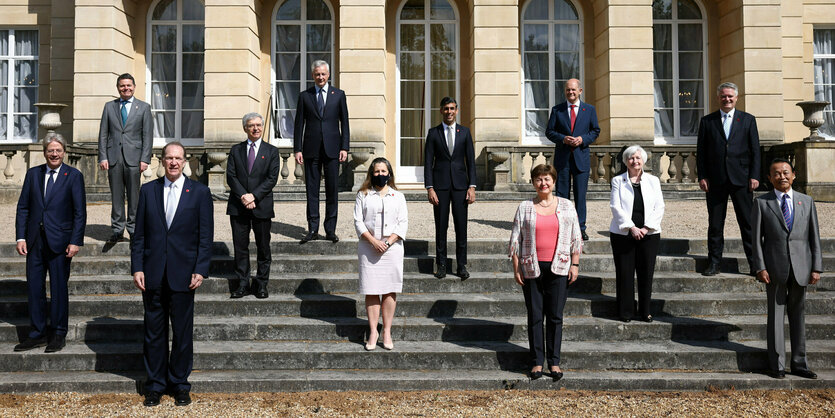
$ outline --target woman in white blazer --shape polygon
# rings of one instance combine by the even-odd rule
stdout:
[[[626,172],[611,179],[611,189],[610,206],[613,216],[610,226],[610,239],[616,271],[616,282],[618,313],[620,319],[628,323],[635,315],[634,281],[637,272],[638,294],[638,318],[646,322],[652,322],[650,311],[650,303],[655,263],[660,243],[661,224],[665,207],[659,179],[642,171],[647,159],[647,152],[637,144],[627,148],[623,153],[623,161],[627,168]]]

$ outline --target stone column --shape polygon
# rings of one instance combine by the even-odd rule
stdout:
[[[136,4],[131,0],[104,2],[95,0],[76,0],[74,13],[75,19],[75,48],[73,56],[73,70],[75,74],[73,81],[73,143],[96,143],[102,110],[105,102],[117,96],[116,79],[120,73],[132,72],[136,78],[136,62],[137,50],[134,46],[134,37],[140,36],[136,31]],[[144,79],[144,70],[141,78],[137,78],[137,98],[144,96],[143,83],[139,80]],[[144,59],[142,64],[139,68],[144,68]],[[144,47],[144,38],[140,42]]]
[[[244,134],[240,122],[242,116],[249,112],[257,112],[264,114],[267,110],[269,83],[262,83],[260,37],[270,37],[269,32],[261,33],[258,25],[261,1],[252,0],[231,2],[224,0],[206,0],[205,18],[204,109],[204,138],[206,144],[241,140]],[[268,49],[265,56],[269,56]]]
[[[654,139],[653,56],[652,9],[649,2],[638,0],[620,0],[616,1],[595,1],[594,6],[594,19],[586,17],[585,24],[594,24],[594,50],[595,61],[594,84],[586,83],[585,89],[593,88],[596,106],[602,133],[595,144],[618,143],[636,143],[652,144]]]
[[[70,142],[73,138],[72,131],[73,124],[68,122],[72,121],[73,109],[72,105],[74,93],[73,82],[73,57],[75,45],[74,14],[75,10],[72,2],[53,1],[51,6],[49,59],[48,64],[49,72],[48,97],[47,101],[71,105],[62,111],[62,120],[65,121],[59,132]]]
[[[811,78],[813,65],[805,66],[803,59],[804,50],[803,39],[803,15],[804,9],[802,0],[782,0],[781,5],[782,35],[782,63],[784,124],[785,141],[797,141],[808,136],[808,129],[802,124],[803,118],[803,113],[800,107],[793,105],[797,102],[814,99],[814,92],[812,87],[804,84],[804,76]]]

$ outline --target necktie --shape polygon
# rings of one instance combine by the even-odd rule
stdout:
[[[781,208],[786,225],[789,231],[791,231],[793,226],[793,216],[790,210],[789,204],[789,198],[788,194],[784,194],[782,201]]]
[[[317,98],[317,103],[318,111],[320,115],[323,115],[324,103],[323,93],[323,89],[319,89],[318,95]]]
[[[172,183],[169,188],[169,191],[165,209],[166,215],[166,222],[169,229],[173,220],[176,210],[177,204],[175,191],[177,187],[175,183]]]
[[[450,156],[453,152],[454,148],[454,140],[455,136],[454,129],[454,125],[450,126],[446,129],[447,133],[447,143],[450,154]]]
[[[124,101],[121,101],[121,115],[122,125],[124,126],[126,123],[128,116],[128,112],[126,108],[127,101],[122,100]]]
[[[571,130],[573,134],[573,132],[576,120],[576,113],[575,109],[576,105],[571,105],[570,108],[570,118]]]
[[[248,153],[247,164],[247,169],[248,173],[251,173],[255,160],[255,145],[254,143],[250,143],[250,148]]]
[[[53,169],[50,169],[48,173],[48,177],[46,185],[44,191],[44,199],[46,200],[47,197],[50,190],[54,183],[54,174],[57,172]]]
[[[725,114],[724,116],[723,123],[723,127],[725,135],[726,140],[730,139],[729,138],[730,131],[731,125],[731,118],[729,114]]]

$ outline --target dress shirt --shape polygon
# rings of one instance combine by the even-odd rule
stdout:
[[[57,182],[58,177],[57,177],[60,172],[60,171],[63,166],[63,162],[59,167],[55,169],[55,173],[51,176],[53,176],[53,188],[55,185],[56,180]],[[48,183],[49,177],[49,171],[52,170],[47,164],[46,169],[46,174],[44,177],[44,192],[46,192],[46,184]]]
[[[170,192],[170,188],[172,184],[176,184],[176,188],[174,192],[178,204],[183,190],[185,176],[181,174],[179,178],[172,183],[167,177],[164,177],[163,204],[163,208],[167,208],[168,201],[168,197]],[[176,213],[177,204],[175,205],[174,208]]]
[[[444,136],[448,146],[450,154],[452,154],[455,145],[456,123],[450,125],[444,124]]]
[[[317,86],[315,86],[316,90],[315,92],[316,98],[315,96],[315,101],[318,101],[318,97],[319,93],[320,90],[324,90],[322,95],[323,99],[323,108],[326,104],[328,99],[328,95],[329,83],[326,83],[321,89]]]
[[[788,205],[789,213],[793,219],[794,213],[793,189],[789,188],[788,192],[784,193],[780,191],[776,189],[774,191],[777,197],[778,202],[778,206],[782,206],[783,196],[784,194],[788,194]]]
[[[132,96],[124,102],[124,106],[126,110],[128,115],[129,115],[131,110],[134,97]],[[123,101],[120,97],[120,101],[119,103],[120,107],[119,111],[121,112],[121,108]]]
[[[380,194],[373,186],[367,192],[363,191],[358,192],[354,209],[354,224],[358,238],[361,238],[364,232],[368,232],[378,239],[384,239],[395,233],[401,240],[405,240],[408,227],[408,212],[405,198],[402,193],[389,187],[384,194]]]
[[[257,156],[262,140],[259,138],[258,140],[254,142],[255,146],[254,149],[255,155]],[[251,140],[247,139],[247,142],[246,153],[248,157],[249,150],[252,146],[253,142]]]
[[[730,121],[730,122],[728,126],[729,131],[729,133],[732,128],[733,122],[733,117],[735,113],[735,108],[730,110],[730,112],[726,113],[720,109],[719,112],[720,110],[721,121],[724,129],[724,126],[726,114]]]

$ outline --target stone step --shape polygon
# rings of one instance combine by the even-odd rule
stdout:
[[[271,275],[315,272],[320,273],[356,273],[358,268],[356,255],[331,255],[315,257],[303,257],[274,254]],[[82,257],[72,262],[72,273],[79,275],[95,275],[130,274],[130,258],[121,256],[98,256],[96,257]],[[688,256],[658,256],[656,264],[656,271],[665,271],[688,272],[700,271],[707,267],[707,258],[700,256]],[[468,255],[468,270],[484,272],[511,272],[512,268],[509,258],[497,255]],[[611,255],[584,255],[581,259],[581,267],[582,271],[605,272],[614,271],[614,265]],[[404,258],[404,271],[431,274],[434,268],[434,256],[417,256]],[[21,257],[0,259],[0,277],[25,276],[25,259]],[[741,254],[727,254],[722,261],[722,271],[747,273],[749,269],[745,257]],[[226,275],[234,272],[234,262],[231,256],[217,256],[212,259],[210,267],[210,275]],[[823,256],[823,271],[835,271],[835,254]],[[449,265],[455,265],[450,260]]]
[[[611,318],[599,317],[566,317],[563,328],[563,341],[664,341],[668,340],[735,341],[766,340],[766,317],[762,315],[742,315],[692,318],[667,316],[658,316],[653,323],[634,321],[627,324]],[[193,338],[197,341],[252,341],[265,340],[296,341],[364,341],[368,327],[365,317],[310,318],[296,317],[250,317],[224,318],[196,316]],[[480,318],[448,318],[398,318],[392,326],[392,337],[398,341],[523,341],[527,339],[526,317]],[[80,343],[99,342],[130,342],[141,343],[143,339],[143,317],[75,317],[70,319],[67,341]],[[835,340],[835,325],[831,316],[807,315],[806,320],[806,335],[809,340]],[[0,322],[0,342],[17,343],[29,333],[28,318],[17,318]]]
[[[251,341],[239,342],[219,341],[194,342],[194,370],[343,369],[396,369],[407,365],[410,370],[455,370],[456,374],[462,369],[524,371],[529,365],[529,354],[526,342],[470,341],[466,342],[410,341],[395,341],[395,350],[389,351],[379,348],[373,352],[365,352],[362,343]],[[614,341],[575,342],[567,341],[562,344],[561,365],[569,369],[594,370],[629,370],[658,369],[703,371],[756,371],[768,368],[764,341],[735,342],[682,340],[646,343]],[[142,343],[103,343],[69,344],[59,353],[28,352],[14,353],[11,344],[0,344],[0,372],[98,371],[103,372],[137,371],[143,369]],[[806,345],[809,367],[814,370],[830,370],[835,368],[835,340],[808,340]]]
[[[299,295],[273,294],[267,299],[257,299],[251,296],[241,299],[231,299],[221,294],[205,294],[198,292],[195,303],[195,315],[230,317],[271,316],[332,317],[355,317],[364,310],[364,295],[303,294]],[[397,317],[490,317],[525,316],[526,311],[521,292],[511,293],[474,294],[470,293],[428,294],[399,294],[396,312]],[[751,293],[656,293],[652,296],[651,313],[655,316],[667,315],[691,317],[721,315],[761,315],[766,313],[765,292]],[[141,316],[144,311],[138,291],[132,295],[76,296],[70,299],[69,316]],[[573,294],[566,303],[564,312],[566,316],[612,316],[616,308],[615,294]],[[805,310],[807,315],[835,315],[835,292],[808,292]],[[0,297],[0,311],[7,318],[24,317],[28,314],[26,297]]]
[[[478,272],[472,271],[470,279],[463,281],[451,274],[441,280],[424,273],[404,273],[404,293],[477,293],[518,292],[519,288],[510,273]],[[749,276],[736,273],[724,273],[708,278],[692,272],[661,272],[654,274],[653,292],[716,293],[752,293],[764,291],[764,285]],[[276,275],[270,278],[268,288],[271,294],[302,294],[351,293],[357,290],[358,275],[354,273],[336,273],[327,275],[293,273]],[[116,275],[88,276],[73,274],[68,284],[69,295],[86,295],[130,294],[138,292],[128,274]],[[582,272],[578,280],[570,288],[571,293],[615,293],[615,272]],[[26,278],[21,276],[0,278],[0,295],[15,296],[25,296],[27,291]],[[209,277],[200,288],[201,294],[229,294],[228,279],[234,277],[231,273],[218,277]],[[817,285],[810,287],[808,291],[835,291],[835,273],[824,273]]]
[[[557,383],[548,378],[531,381],[523,372],[459,369],[454,373],[444,370],[349,370],[313,369],[309,370],[285,369],[236,371],[224,370],[198,370],[189,377],[195,393],[218,392],[222,393],[330,391],[403,391],[426,390],[436,391],[463,390],[555,390],[559,389],[580,390],[681,391],[770,389],[775,390],[802,390],[830,388],[835,386],[835,370],[816,370],[819,379],[811,380],[789,375],[784,379],[774,379],[759,372],[704,372],[652,370],[644,371],[609,371],[577,370],[564,368],[565,377]],[[95,371],[70,371],[66,372],[26,372],[0,373],[0,393],[68,392],[105,393],[119,392],[136,393],[146,376],[141,372],[102,373]],[[137,394],[137,404],[143,399]],[[170,402],[167,397],[162,403]]]

